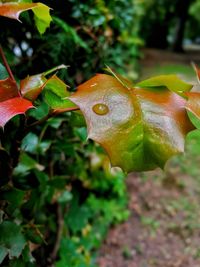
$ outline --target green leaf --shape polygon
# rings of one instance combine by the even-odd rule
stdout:
[[[43,34],[50,25],[52,19],[50,15],[50,8],[47,6],[39,2],[37,7],[33,9],[35,23],[37,28],[41,35],[42,34]]]
[[[4,259],[7,255],[8,253],[8,249],[7,248],[0,245],[0,265],[2,263]]]
[[[1,232],[0,239],[0,252],[1,250],[0,258],[0,262],[1,264],[6,255],[8,255],[11,260],[13,257],[17,257],[18,258],[21,254],[24,247],[26,243],[26,241],[23,235],[22,235],[20,226],[12,222],[8,221],[4,221],[4,222],[0,224],[0,234]]]
[[[36,26],[41,35],[42,35],[49,26],[52,19],[49,12],[50,8],[47,6],[41,3],[15,3],[11,2],[9,3],[3,3],[5,4],[0,3],[0,16],[4,16],[9,18],[19,20],[19,17],[21,13],[28,10],[32,10],[34,14],[34,18]]]
[[[72,193],[68,191],[64,191],[58,198],[58,203],[64,203],[69,202],[72,198],[73,197]]]
[[[66,66],[62,64],[63,65],[58,66],[47,71],[42,73],[30,76],[28,76],[24,79],[20,81],[20,89],[22,96],[30,100],[34,101],[39,95],[47,84],[51,84],[52,83],[52,86],[56,86],[56,82],[51,82],[53,81],[51,80],[55,81],[57,77],[58,76],[54,75],[47,79],[45,76],[51,74],[51,73],[63,68],[66,68]],[[63,83],[60,79],[60,83],[62,82],[64,85],[64,81]]]
[[[14,173],[17,174],[23,174],[23,175],[28,171],[33,169],[40,170],[40,171],[44,170],[44,166],[43,166],[38,163],[27,154],[26,153],[22,153],[20,157],[20,162],[16,168],[15,167]]]
[[[167,160],[171,157],[179,153],[184,151],[184,140],[187,133],[194,129],[190,121],[184,108],[186,100],[180,96],[169,90],[148,90],[137,88],[130,90],[126,87],[116,78],[105,74],[99,74],[78,87],[77,92],[73,94],[70,98],[81,110],[86,120],[88,131],[88,137],[101,144],[108,154],[110,158],[112,165],[121,167],[125,172],[150,170],[159,167],[163,168]],[[174,91],[182,92],[191,87],[182,82],[178,82],[175,78],[175,86],[170,78],[166,84]],[[164,83],[159,80],[157,84],[159,86]],[[145,83],[147,85],[156,83]],[[177,87],[178,84],[184,87]]]
[[[80,38],[76,31],[75,32],[74,28],[69,25],[64,21],[59,18],[54,16],[53,19],[53,20],[55,23],[56,24],[65,32],[69,35],[71,35],[72,38],[75,43],[76,44],[88,51],[90,51],[90,49],[88,45],[84,40]]]
[[[63,99],[69,96],[70,94],[67,90],[67,85],[55,75],[49,79],[49,80],[46,85],[45,91],[45,100],[49,106],[53,109],[64,109],[76,107],[76,105],[68,99]]]
[[[7,72],[4,66],[0,63],[0,80],[6,79],[8,76]]]
[[[183,81],[176,75],[172,75],[174,74],[170,75],[162,75],[154,77],[148,79],[143,81],[136,84],[135,87],[146,88],[154,88],[152,89],[159,87],[164,87],[170,90],[171,91],[181,95],[184,95],[184,93],[190,91],[192,88],[194,86]]]

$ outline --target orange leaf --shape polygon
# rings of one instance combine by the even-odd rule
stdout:
[[[193,127],[187,115],[185,108],[186,99],[169,90],[161,90],[133,88],[130,90],[119,80],[109,75],[100,74],[79,86],[77,92],[68,98],[75,103],[81,110],[85,117],[88,128],[88,137],[94,140],[103,146],[110,158],[112,166],[120,166],[125,172],[136,171],[141,171],[153,169],[157,167],[163,168],[167,160],[174,155],[184,151],[184,140],[186,135]]]
[[[193,113],[196,116],[200,119],[200,93],[198,92],[189,92],[186,94],[188,98],[188,100],[185,107],[186,107],[186,109]]]
[[[19,20],[19,15],[20,17],[21,12],[26,11],[32,9],[38,5],[37,3],[3,3],[5,4],[0,4],[0,14],[1,16],[10,17],[8,18]]]

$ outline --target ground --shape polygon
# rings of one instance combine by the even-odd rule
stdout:
[[[129,194],[129,204],[130,216],[127,222],[112,228],[109,232],[105,241],[100,251],[98,262],[99,267],[200,267],[200,210],[199,206],[200,200],[200,131],[195,131],[187,138],[186,154],[174,158],[168,162],[165,172],[160,170],[139,174],[134,173],[129,175],[127,179],[127,186]],[[143,71],[142,76],[147,77],[154,74],[160,73],[177,73],[183,76],[184,79],[195,81],[194,75],[190,63],[191,61],[200,62],[200,53],[196,51],[192,50],[183,55],[149,49],[144,51],[144,57],[142,61]]]

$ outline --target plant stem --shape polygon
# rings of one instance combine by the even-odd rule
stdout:
[[[33,128],[36,126],[41,124],[45,122],[50,118],[55,116],[61,113],[67,112],[81,110],[77,107],[71,107],[73,108],[59,109],[55,110],[51,110],[48,114],[39,120],[32,123],[33,124],[27,125],[24,129],[24,136]]]
[[[16,81],[12,72],[6,58],[3,50],[1,44],[0,47],[0,56],[7,71],[10,77],[15,84],[16,84]]]

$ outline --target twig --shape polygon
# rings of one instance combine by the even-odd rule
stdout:
[[[17,84],[13,74],[8,63],[3,50],[1,44],[0,47],[0,56],[2,59],[4,65],[10,77],[15,84]]]
[[[54,116],[53,112],[49,112],[48,114],[39,120],[34,122],[31,124],[25,127],[25,132],[29,132],[32,128],[43,123],[44,122],[46,122],[50,117]]]
[[[77,111],[81,109],[77,107],[70,107],[72,108],[58,109],[54,110],[53,113],[55,115],[66,112],[75,111]]]
[[[50,258],[52,262],[54,262],[57,256],[58,251],[59,249],[62,236],[63,228],[64,224],[64,220],[62,212],[62,208],[60,204],[58,204],[57,209],[58,226],[57,236],[56,237],[56,241],[52,252]]]

